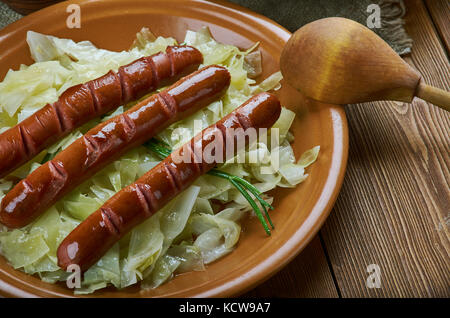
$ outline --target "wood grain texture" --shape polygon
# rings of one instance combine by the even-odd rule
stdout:
[[[450,1],[446,0],[426,0],[426,5],[439,35],[443,42],[449,55],[450,51]]]
[[[320,241],[319,236],[316,236],[306,248],[289,264],[273,277],[261,285],[249,292],[243,295],[243,297],[286,297],[331,298],[339,297]]]
[[[334,209],[321,232],[323,236],[340,292],[343,297],[450,297],[450,242],[448,226],[450,222],[449,166],[450,162],[450,118],[449,113],[416,98],[412,104],[393,102],[376,102],[347,106],[350,137],[350,150],[347,172],[343,187]],[[422,0],[406,1],[407,10],[406,25],[407,31],[414,41],[412,54],[406,60],[420,71],[427,83],[446,90],[450,89],[449,62]],[[368,264],[378,264],[381,271],[381,288],[366,288]]]
[[[349,104],[382,100],[390,100],[406,102],[411,102],[421,75],[413,69],[381,38],[368,28],[361,24],[349,19],[338,17],[330,17],[311,22],[294,32],[284,47],[280,59],[280,69],[286,82],[310,98],[330,104]]]

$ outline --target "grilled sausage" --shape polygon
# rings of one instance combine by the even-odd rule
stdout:
[[[0,222],[11,228],[21,227],[29,223],[47,209],[64,195],[112,161],[130,149],[141,144],[174,122],[186,117],[222,96],[230,84],[230,75],[226,68],[213,65],[204,68],[183,78],[170,87],[161,92],[146,99],[122,114],[116,116],[107,121],[96,126],[59,153],[51,160],[39,167],[14,187],[3,199],[0,206]]]
[[[217,157],[216,161],[225,156],[227,146],[231,140],[226,133],[230,128],[257,129],[271,127],[279,117],[281,110],[280,103],[276,97],[268,93],[260,93],[249,100],[237,109],[193,138],[190,142],[175,151],[168,157],[132,184],[118,192],[99,209],[93,213],[67,236],[60,245],[57,252],[59,266],[65,270],[70,264],[76,264],[84,271],[97,262],[116,242],[133,228],[148,218],[186,188],[200,176],[215,166],[216,162],[208,162],[199,158],[195,158],[198,148],[203,150],[214,142],[220,146],[216,149],[223,149],[222,155]],[[178,160],[181,158],[190,158],[190,160]]]
[[[127,65],[120,67],[117,73],[112,71],[94,80],[71,87],[64,91],[56,102],[52,104],[48,104],[18,124],[0,135],[0,179],[32,158],[43,150],[75,129],[90,120],[113,110],[123,104],[137,99],[159,87],[164,86],[184,75],[196,70],[203,60],[201,53],[196,48],[185,46],[169,46],[164,53],[160,53],[147,57],[143,57]]]

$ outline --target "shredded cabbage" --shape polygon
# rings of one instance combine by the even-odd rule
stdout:
[[[179,273],[204,270],[205,266],[232,251],[236,246],[241,232],[240,219],[252,209],[243,196],[226,180],[205,174],[157,213],[126,235],[84,274],[81,288],[74,290],[78,294],[88,294],[111,285],[121,289],[142,281],[142,288],[155,288]],[[129,51],[115,52],[97,48],[89,41],[77,42],[29,31],[26,37],[35,63],[29,66],[22,65],[18,71],[10,70],[0,85],[0,132],[8,129],[27,117],[46,104],[55,101],[62,92],[69,87],[92,79],[142,56],[156,53],[177,42],[172,38],[155,37],[148,29],[143,29],[137,36],[133,46]],[[69,193],[33,223],[23,228],[10,231],[0,226],[0,250],[14,268],[39,276],[43,281],[53,283],[66,280],[69,274],[57,267],[56,251],[61,241],[80,223],[118,191],[133,182],[158,163],[159,159],[142,145],[130,151]],[[241,51],[235,46],[219,43],[213,39],[207,27],[196,32],[188,30],[184,42],[197,48],[203,53],[205,65],[218,64],[226,67],[231,73],[231,85],[224,97],[189,117],[174,124],[160,133],[158,137],[174,150],[194,136],[194,120],[201,120],[201,130],[219,120],[256,93],[279,88],[282,77],[279,71],[257,84],[253,78],[261,73],[261,61],[257,43],[246,51]],[[284,107],[274,127],[280,132],[279,145],[273,149],[270,138],[259,141],[244,154],[246,158],[257,158],[256,162],[237,163],[233,158],[221,166],[221,170],[251,181],[262,193],[277,187],[294,187],[307,177],[305,170],[318,156],[319,146],[307,151],[296,161],[291,145],[293,136],[289,131],[296,114]],[[126,110],[131,104],[121,106],[109,115],[91,121],[48,148],[28,163],[12,173],[12,177],[23,178],[45,161],[69,145],[91,127]],[[1,179],[0,184],[0,199],[15,185],[12,179]],[[260,172],[262,167],[273,169],[270,174]],[[274,165],[275,153],[279,158],[279,165]],[[273,199],[265,194],[264,199],[271,203]]]

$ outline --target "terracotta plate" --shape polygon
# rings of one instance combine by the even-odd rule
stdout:
[[[280,189],[273,192],[275,210],[271,214],[276,227],[271,237],[267,237],[256,218],[249,218],[243,225],[243,233],[235,251],[208,266],[206,271],[186,273],[153,290],[141,291],[138,286],[118,291],[112,288],[97,292],[92,296],[105,297],[189,297],[230,296],[242,293],[260,283],[278,271],[298,254],[316,234],[332,208],[344,177],[348,148],[348,137],[347,124],[343,108],[339,106],[322,104],[307,100],[285,83],[277,93],[283,105],[295,111],[297,115],[293,127],[295,137],[294,148],[297,158],[304,151],[316,145],[322,146],[318,160],[309,170],[309,176],[306,181],[294,189]],[[149,27],[156,35],[169,36],[182,40],[187,29],[197,30],[204,25],[209,25],[216,40],[246,48],[259,41],[263,57],[264,77],[280,68],[278,63],[282,47],[290,36],[289,32],[272,21],[241,7],[224,2],[148,0],[93,0],[87,1],[77,1],[81,8],[81,29],[70,29],[66,27],[67,11],[67,2],[57,4],[30,15],[0,31],[0,78],[2,79],[9,68],[17,69],[21,63],[32,63],[26,43],[26,31],[31,30],[60,37],[70,38],[76,41],[89,40],[99,47],[114,50],[128,49],[135,35],[143,26]],[[7,296],[73,296],[72,292],[63,285],[53,285],[45,283],[36,278],[15,270],[7,264],[4,258],[0,258],[0,294]]]

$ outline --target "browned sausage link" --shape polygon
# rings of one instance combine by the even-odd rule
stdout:
[[[224,137],[228,128],[270,128],[278,118],[281,110],[280,103],[276,97],[268,93],[262,93],[252,98],[240,107],[218,122],[205,130],[172,154],[140,178],[134,183],[120,191],[109,200],[98,210],[93,213],[67,236],[60,245],[57,253],[59,266],[64,269],[73,264],[77,264],[84,271],[96,262],[122,237],[134,227],[152,215],[183,190],[187,188],[194,180],[212,168],[217,162],[207,163],[203,161],[195,164],[193,147],[198,146],[204,149],[213,142],[217,142],[225,155],[226,143],[232,139]],[[192,160],[178,160],[181,158],[189,158]]]
[[[185,77],[159,94],[153,95],[136,105],[126,112],[96,126],[55,156],[55,158],[42,165],[15,186],[2,200],[0,210],[0,222],[11,228],[21,227],[29,223],[53,204],[69,191],[131,148],[141,144],[174,122],[186,117],[220,97],[228,87],[230,82],[230,74],[224,67],[212,65],[204,68]]]
[[[44,149],[63,137],[76,128],[90,120],[108,112],[123,104],[139,98],[159,87],[164,86],[197,69],[203,60],[201,53],[196,48],[185,46],[169,46],[164,53],[160,53],[147,57],[143,57],[127,65],[120,67],[117,73],[111,71],[100,77],[83,84],[76,85],[67,89],[55,103],[47,105],[20,123],[0,135],[0,178],[6,175],[35,156]]]

